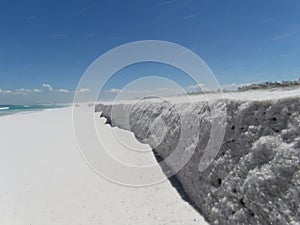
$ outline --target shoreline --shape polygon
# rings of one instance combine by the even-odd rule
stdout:
[[[5,110],[6,111],[2,111],[3,113],[2,115],[0,110],[0,117],[12,115],[21,114],[26,114],[31,113],[44,111],[61,109],[65,108],[72,107],[72,106],[71,102],[70,104],[50,104],[32,105],[33,106],[43,106],[47,105],[56,106],[58,107],[40,108],[28,108],[31,106],[27,105],[6,105]],[[14,109],[12,111],[10,107],[21,107],[19,106],[24,106],[19,109]],[[24,110],[21,109],[23,108]],[[26,106],[28,107],[25,107]]]

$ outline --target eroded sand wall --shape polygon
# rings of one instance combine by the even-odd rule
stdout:
[[[111,117],[111,105],[96,105],[96,111],[101,111],[109,124],[125,129],[131,130],[140,142],[145,142],[155,147],[154,151],[158,160],[164,159],[169,156],[176,146],[180,135],[180,116],[190,110],[197,114],[200,122],[200,133],[195,152],[192,157],[181,171],[175,175],[179,183],[178,188],[182,193],[183,189],[189,201],[206,219],[211,224],[299,224],[300,220],[300,127],[300,99],[287,99],[264,101],[245,101],[229,100],[225,102],[214,102],[217,107],[226,107],[227,116],[226,131],[219,153],[211,165],[203,172],[199,172],[198,168],[201,157],[209,139],[210,131],[210,107],[206,102],[179,104],[176,108],[165,102],[160,103],[144,102],[134,105],[118,105],[114,107],[115,116]],[[158,146],[154,143],[155,137],[149,138],[152,134],[159,139],[160,132],[150,132],[149,127],[156,122],[158,117],[163,120],[168,130],[163,140]],[[123,112],[130,113],[129,125],[124,123]],[[190,146],[182,146],[187,149]]]

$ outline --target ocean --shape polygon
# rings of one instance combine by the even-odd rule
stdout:
[[[37,104],[33,105],[0,105],[0,116],[13,114],[18,113],[24,113],[28,112],[45,110],[50,109],[54,109],[61,108],[69,106],[70,105],[64,104]]]

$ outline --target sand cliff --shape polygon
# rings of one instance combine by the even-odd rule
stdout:
[[[165,159],[171,154],[178,142],[180,135],[180,119],[188,110],[192,110],[197,115],[201,125],[195,151],[188,163],[175,175],[171,180],[182,196],[202,214],[210,224],[299,224],[300,218],[299,202],[300,196],[300,130],[299,126],[300,120],[300,100],[297,96],[291,98],[250,101],[233,99],[214,101],[215,107],[226,107],[226,126],[225,135],[220,149],[216,157],[209,167],[201,173],[198,168],[200,160],[209,138],[211,126],[210,119],[210,105],[205,101],[190,103],[180,103],[174,106],[166,102],[158,102],[144,101],[134,105],[128,104],[114,105],[114,117],[111,116],[112,105],[106,104],[97,104],[96,111],[102,111],[102,116],[107,118],[108,124],[132,131],[139,141],[150,144],[158,161]],[[160,126],[156,124],[156,131],[150,131],[149,127],[158,122],[154,121],[164,121],[164,125],[168,128],[163,140],[157,145],[157,140],[161,138]],[[129,126],[124,123],[123,114],[129,114]],[[182,148],[190,148],[183,145]]]

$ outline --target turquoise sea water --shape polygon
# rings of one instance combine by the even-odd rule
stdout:
[[[41,104],[39,105],[0,105],[0,116],[12,114],[17,113],[27,112],[44,110],[48,109],[52,109],[61,108],[68,106],[69,105],[63,104]]]

